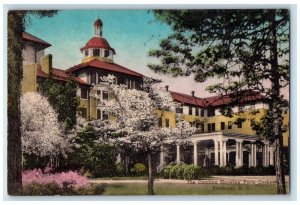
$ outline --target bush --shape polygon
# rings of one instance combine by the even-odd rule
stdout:
[[[169,165],[165,167],[162,171],[163,178],[167,179],[171,178],[171,174],[170,176],[171,170],[173,166]]]
[[[132,169],[131,172],[136,176],[141,176],[146,175],[146,168],[144,164],[142,163],[136,163]]]

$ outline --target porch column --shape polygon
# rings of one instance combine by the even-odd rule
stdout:
[[[197,148],[197,143],[195,140],[194,145],[194,165],[197,165],[198,163],[198,148],[197,150],[198,146]]]
[[[240,144],[239,152],[240,150],[239,157],[239,166],[242,167],[243,165],[243,150],[242,141],[238,144]]]
[[[220,145],[220,167],[223,167],[224,165],[224,159],[223,154],[224,156],[223,147],[223,141],[221,140],[219,141]]]
[[[180,162],[180,144],[177,144],[176,158],[176,161],[178,165]]]
[[[218,166],[219,166],[218,153],[218,141],[216,140],[214,140],[214,149],[215,157],[214,155],[215,159],[215,165]]]
[[[165,155],[163,154],[165,154],[164,151],[164,147],[162,144],[160,152],[160,164],[163,164],[164,162]]]
[[[269,145],[267,142],[266,147],[266,167],[269,167],[270,163],[269,156]]]
[[[262,146],[262,166],[265,167],[266,165],[266,147],[264,143]]]
[[[236,141],[236,145],[234,146],[236,146],[235,157],[235,167],[239,167],[239,143],[240,142]]]
[[[251,154],[249,156],[250,167],[253,167],[254,165],[254,145],[255,144],[251,143],[251,148],[250,152]]]
[[[273,166],[274,166],[274,148],[272,145],[270,148],[270,165]]]
[[[223,140],[225,141],[222,141],[223,145],[223,165],[226,166],[227,164],[227,153],[226,148],[227,142],[226,144],[227,140]]]
[[[253,166],[256,167],[257,165],[257,159],[256,155],[257,151],[256,153],[257,149],[257,147],[255,143],[253,146],[254,147],[253,150]]]

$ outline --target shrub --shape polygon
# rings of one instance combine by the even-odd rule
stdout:
[[[132,169],[133,170],[131,170],[134,175],[137,176],[142,176],[146,174],[146,168],[144,164],[142,163],[136,163]]]
[[[191,165],[185,165],[184,173],[184,177],[187,181],[188,180],[198,179],[204,176],[204,172],[199,166]]]
[[[86,177],[80,175],[76,172],[71,171],[52,174],[48,173],[44,174],[42,173],[41,169],[36,169],[32,170],[29,170],[22,172],[22,182],[24,185],[32,183],[42,184],[48,184],[55,183],[61,188],[79,188],[88,185],[88,182]]]
[[[169,165],[165,167],[162,171],[163,178],[167,179],[171,178],[171,168],[174,166]]]

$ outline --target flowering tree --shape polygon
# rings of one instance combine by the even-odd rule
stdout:
[[[63,131],[57,119],[57,115],[54,110],[50,105],[46,98],[37,93],[25,93],[21,98],[21,102],[20,106],[21,112],[21,126],[22,148],[23,153],[32,154],[42,157],[45,156],[54,156],[59,153],[63,152],[67,142],[63,139]]]
[[[152,160],[154,154],[160,151],[161,144],[166,140],[174,140],[182,139],[190,135],[182,135],[183,130],[190,130],[190,132],[184,131],[187,134],[191,134],[192,130],[187,123],[183,123],[177,128],[162,128],[158,125],[159,118],[164,114],[165,110],[174,111],[176,106],[169,92],[163,90],[153,85],[156,83],[149,83],[148,85],[144,85],[144,91],[129,89],[122,85],[114,85],[114,76],[108,76],[103,78],[103,84],[107,90],[110,96],[114,100],[103,100],[97,95],[92,96],[98,99],[103,111],[107,113],[113,120],[91,122],[99,134],[100,139],[110,143],[114,143],[118,146],[129,146],[135,149],[143,151],[147,155],[148,165],[148,194],[154,194],[153,189],[153,184],[154,182]]]

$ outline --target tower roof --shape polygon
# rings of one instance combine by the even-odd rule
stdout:
[[[102,37],[94,37],[92,38],[87,42],[85,46],[80,49],[81,51],[89,48],[102,48],[110,50],[115,54],[116,54],[114,49],[111,47],[110,46],[106,39]]]

